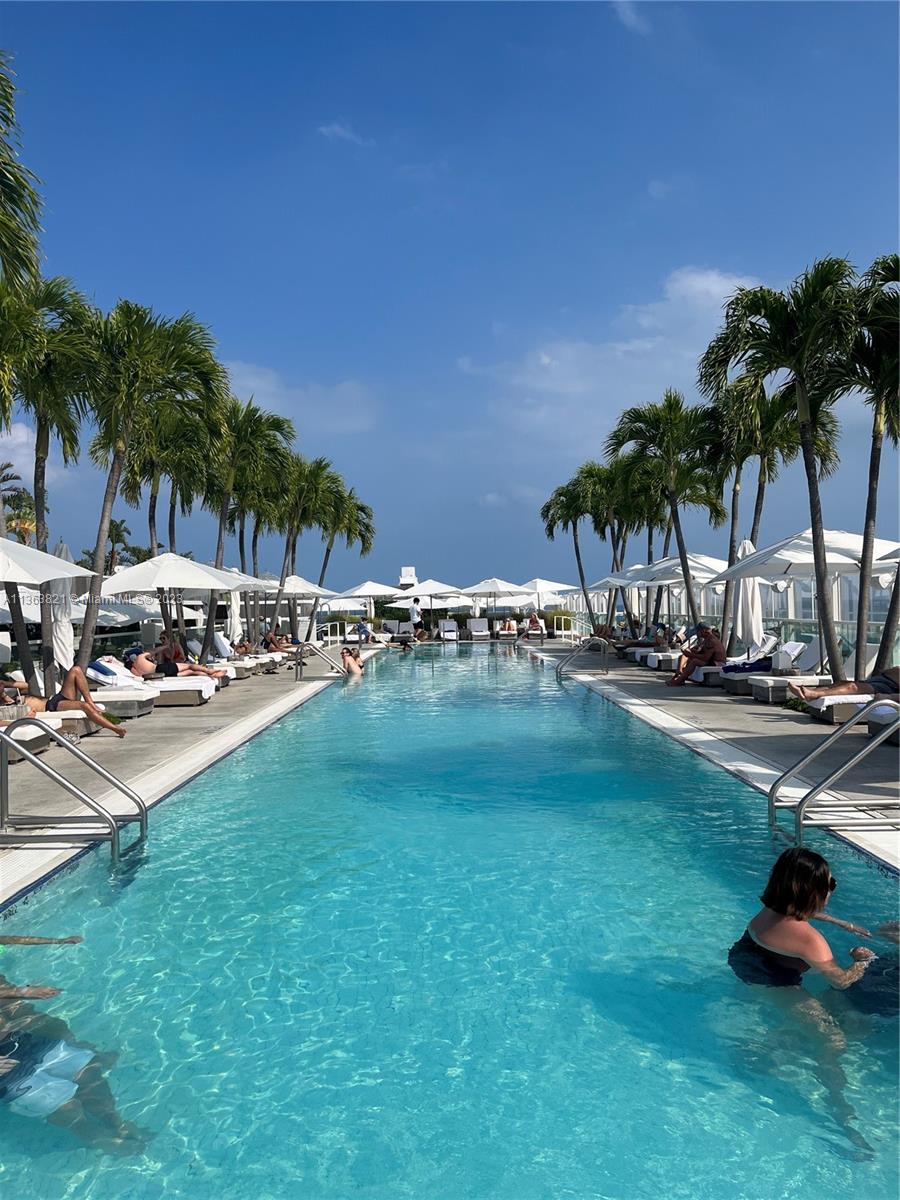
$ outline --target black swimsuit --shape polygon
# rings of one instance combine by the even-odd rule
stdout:
[[[745,930],[744,935],[729,949],[728,962],[734,972],[743,982],[772,987],[801,986],[803,971],[807,969],[805,964],[802,968],[792,964],[801,961],[777,953],[757,943],[752,937],[749,930]]]

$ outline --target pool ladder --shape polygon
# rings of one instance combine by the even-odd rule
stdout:
[[[882,697],[877,697],[863,706],[856,714],[775,780],[768,792],[768,813],[770,828],[779,831],[778,810],[792,809],[794,814],[794,837],[797,844],[802,846],[804,827],[825,827],[838,830],[877,830],[900,829],[900,796],[885,800],[855,800],[841,796],[822,799],[822,794],[900,728],[900,702]],[[779,799],[781,788],[842,738],[874,709],[892,707],[897,719],[888,723],[842,765],[832,771],[819,783],[810,788],[800,799]]]
[[[608,674],[609,668],[609,643],[607,639],[594,635],[582,639],[564,658],[557,663],[556,670],[556,680],[561,680],[567,668],[577,655],[583,650],[588,649],[594,644],[598,644],[601,648],[599,664],[600,669],[603,673]]]
[[[347,669],[340,663],[314,643],[310,642],[303,642],[298,648],[295,658],[295,681],[302,681],[303,675],[303,665],[304,651],[307,647],[329,664],[341,675],[347,675]]]
[[[117,864],[122,853],[120,835],[123,827],[138,822],[139,836],[127,847],[126,854],[145,842],[148,835],[148,806],[137,793],[50,726],[34,717],[16,719],[0,731],[0,846],[42,843],[109,841],[112,862]],[[76,814],[57,816],[10,812],[9,757],[12,750],[65,790],[94,815]],[[15,729],[28,727],[38,729],[127,798],[135,811],[123,814],[112,812],[27,748],[27,744],[13,739],[11,735]],[[42,830],[34,833],[18,833],[19,828]]]

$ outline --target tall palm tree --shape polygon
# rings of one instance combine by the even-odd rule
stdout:
[[[900,337],[900,256],[894,253],[877,258],[863,277],[857,290],[859,326],[846,367],[845,387],[861,390],[872,411],[872,429],[858,596],[855,677],[860,679],[865,677],[874,540],[876,535],[877,502],[882,453],[885,437],[896,447],[900,430],[900,406],[898,394],[898,349]]]
[[[32,494],[24,486],[11,491],[6,500],[7,522],[7,528],[13,532],[20,544],[30,545],[36,531],[35,505]]]
[[[108,536],[109,552],[105,566],[105,573],[110,575],[114,573],[119,561],[119,548],[127,549],[128,539],[131,535],[131,531],[123,520],[112,518],[109,523]]]
[[[699,365],[699,387],[706,396],[715,397],[726,383],[729,371],[738,365],[762,382],[786,372],[787,380],[780,390],[783,396],[790,396],[795,410],[809,499],[818,607],[832,675],[836,681],[844,679],[842,657],[834,623],[830,582],[827,571],[824,531],[815,447],[815,408],[828,406],[839,394],[832,383],[838,373],[837,368],[848,359],[858,327],[858,306],[852,266],[842,258],[826,258],[817,262],[799,277],[785,294],[765,287],[739,288],[726,306],[724,327],[705,352]]]
[[[714,523],[725,517],[717,497],[719,488],[704,458],[704,449],[711,440],[710,410],[703,406],[687,407],[681,393],[667,388],[661,401],[626,409],[606,442],[607,454],[613,458],[629,446],[639,457],[654,462],[654,470],[669,509],[685,582],[685,591],[691,622],[699,623],[700,616],[689,568],[688,554],[681,521],[681,511],[685,504],[701,504],[709,510]]]
[[[340,506],[344,487],[342,479],[332,468],[330,461],[322,457],[311,460],[295,453],[290,456],[289,466],[282,480],[283,503],[280,507],[279,523],[284,536],[284,549],[278,589],[274,605],[273,623],[277,621],[284,592],[285,582],[291,566],[293,550],[298,537],[303,533],[314,528],[326,529],[334,522],[336,513]]]
[[[322,530],[325,547],[317,585],[323,589],[330,558],[336,539],[341,538],[348,549],[358,544],[361,558],[367,556],[373,547],[375,535],[373,508],[361,502],[352,487],[345,491],[342,486],[340,494],[336,495],[335,509],[326,515]],[[315,598],[307,626],[306,641],[310,640],[314,630],[319,600]]]
[[[575,476],[576,484],[581,490],[595,532],[602,541],[609,540],[611,545],[611,565],[613,574],[624,568],[628,535],[638,528],[635,509],[628,494],[626,483],[629,466],[616,458],[606,465],[590,460],[579,467]],[[632,636],[636,636],[636,624],[625,589],[611,589],[608,598],[607,624],[612,624],[615,607],[615,595],[620,592],[626,617]]]
[[[211,332],[189,313],[174,319],[159,317],[146,307],[122,300],[106,317],[94,312],[91,323],[95,347],[96,372],[90,389],[91,416],[98,429],[90,450],[95,461],[107,467],[107,478],[94,552],[93,572],[77,659],[79,666],[86,666],[90,658],[96,624],[109,524],[136,421],[152,420],[174,409],[202,421],[205,409],[222,404],[226,391],[227,375],[214,356]]]
[[[207,487],[206,505],[218,511],[217,544],[214,565],[220,570],[224,564],[224,552],[229,512],[236,489],[241,494],[250,492],[267,470],[277,473],[287,464],[289,447],[295,435],[293,423],[289,419],[262,409],[250,399],[244,403],[231,395],[223,407],[220,435],[215,445]],[[201,663],[205,661],[212,647],[218,596],[212,592],[201,654]]]
[[[661,484],[653,461],[633,453],[618,456],[618,460],[622,474],[622,493],[628,497],[636,528],[644,530],[647,538],[646,559],[648,566],[655,561],[655,534],[664,533],[662,557],[668,557],[672,530],[671,518],[663,496]],[[649,584],[646,590],[645,613],[648,627],[658,624],[663,594],[663,588],[652,588]],[[655,591],[655,597],[651,616],[651,598]]]
[[[571,533],[579,580],[592,630],[596,633],[599,626],[592,606],[583,565],[578,528],[580,522],[587,517],[588,511],[583,486],[574,478],[565,484],[556,488],[540,510],[540,515],[548,540],[554,540],[558,530]]]
[[[49,279],[35,279],[14,290],[5,283],[0,284],[0,314],[16,326],[21,343],[14,365],[14,386],[16,399],[23,413],[35,423],[35,443],[33,484],[35,544],[44,553],[48,548],[46,468],[52,441],[57,441],[65,466],[78,458],[80,425],[84,415],[86,393],[91,364],[90,343],[84,327],[85,301],[66,279],[57,277]],[[56,689],[57,675],[53,654],[53,618],[49,591],[41,588],[41,636],[44,691],[48,696]]]
[[[16,116],[16,90],[10,55],[0,50],[0,271],[5,282],[14,289],[22,288],[37,275],[40,204],[36,176],[20,162],[18,152],[20,137]]]

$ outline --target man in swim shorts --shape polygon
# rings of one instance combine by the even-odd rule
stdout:
[[[900,667],[893,666],[888,668],[882,673],[874,675],[865,680],[857,681],[847,681],[820,687],[807,687],[789,682],[788,688],[795,697],[808,701],[827,696],[856,695],[872,695],[897,696],[900,691]]]

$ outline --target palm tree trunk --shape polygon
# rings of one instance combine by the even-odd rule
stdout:
[[[674,492],[670,490],[668,496],[675,536],[685,584],[685,595],[687,600],[688,610],[692,624],[696,626],[699,622],[699,616],[689,566],[688,555],[682,529],[677,500]]]
[[[98,613],[106,554],[106,547],[113,507],[116,497],[127,446],[127,434],[119,441],[113,456],[106,483],[92,562],[93,575],[91,580],[81,637],[75,663],[84,670],[91,660]]]
[[[873,673],[881,673],[894,664],[894,646],[900,621],[900,565],[898,565],[884,626],[880,645]]]
[[[588,591],[581,553],[577,526],[577,522],[573,522],[571,527],[577,568],[580,582],[592,630],[596,635],[598,624],[593,609]]]
[[[318,581],[318,585],[321,589],[324,585],[327,568],[334,544],[334,534],[328,540],[325,551]],[[315,625],[316,617],[319,604],[319,597],[315,597],[306,632],[305,639],[307,642],[312,640],[312,635]]]
[[[159,488],[159,477],[154,475],[148,500],[148,529],[151,557],[156,557],[159,553],[159,547],[156,518]]]
[[[857,633],[854,678],[860,681],[866,677],[866,655],[868,635],[872,567],[876,527],[877,499],[884,430],[884,408],[881,402],[876,401],[873,423],[865,516],[864,521],[862,550],[860,564],[857,616]]]
[[[824,529],[810,410],[805,384],[798,376],[796,381],[799,422],[799,433],[808,490],[815,570],[817,609],[833,681],[842,682],[845,678],[839,643],[834,625],[831,585],[827,570]]]
[[[168,514],[168,527],[169,549],[170,553],[177,553],[176,544],[176,525],[177,503],[177,488],[174,480],[171,487]]]
[[[657,587],[656,596],[654,605],[653,626],[658,625],[661,615],[661,609],[664,596],[664,587]],[[670,545],[673,528],[671,516],[667,522],[662,551],[662,559],[666,559],[669,555]]]
[[[242,513],[240,517],[238,529],[238,542],[240,569],[242,573],[247,574],[246,542],[245,538],[246,528],[246,516]],[[246,636],[250,636],[252,624],[251,619],[251,593],[244,590],[242,597],[246,630]]]
[[[288,573],[290,561],[290,555],[292,539],[292,534],[290,530],[286,533],[284,553],[278,589],[276,595],[271,623],[271,627],[273,630],[278,622],[281,603],[283,598],[285,583]]]
[[[758,541],[767,483],[767,478],[764,460],[760,459],[760,463],[757,481],[757,486],[753,518],[749,538],[755,549],[759,548]]]
[[[258,545],[260,533],[260,521],[255,518],[253,528],[251,542],[251,551],[252,573],[255,577],[259,577]],[[260,633],[260,596],[257,592],[254,597],[254,616],[251,634],[251,639],[254,646],[258,644]]]
[[[231,500],[231,494],[230,487],[225,487],[220,506],[216,553],[214,565],[217,569],[221,569],[223,565],[228,512]],[[205,664],[212,649],[215,630],[215,624],[219,595],[218,591],[211,591],[209,597],[209,605],[205,630],[199,660],[201,664]]]
[[[296,597],[292,596],[289,600],[289,617],[290,621],[291,637],[293,641],[299,641],[298,601]],[[291,550],[291,556],[290,571],[291,575],[296,575],[297,540],[295,537]]]
[[[732,491],[728,556],[728,567],[733,566],[736,561],[742,466],[736,466]],[[733,602],[737,596],[733,581],[729,579],[726,583],[723,598],[723,621],[722,640],[727,642],[727,654],[733,653],[736,640],[735,615],[733,611]]]
[[[50,429],[47,422],[39,418],[36,429],[34,476],[33,484],[35,512],[35,543],[37,549],[47,553],[49,535],[46,519],[46,465],[49,452]],[[41,664],[45,696],[50,697],[57,689],[58,677],[53,650],[53,612],[49,589],[40,588]]]
[[[652,523],[647,525],[647,566],[651,565],[654,560],[654,531]],[[648,583],[645,594],[645,626],[648,634],[651,627],[650,623],[651,605],[651,588]]]
[[[626,619],[632,637],[637,637],[637,624],[627,596],[627,588],[619,588]],[[618,570],[624,570],[628,537],[626,532],[619,531],[618,538]]]

